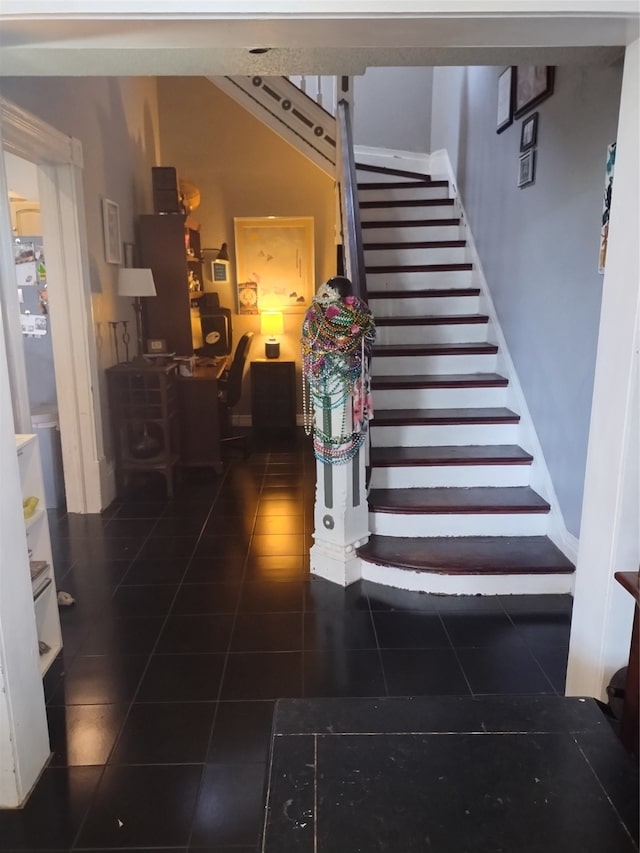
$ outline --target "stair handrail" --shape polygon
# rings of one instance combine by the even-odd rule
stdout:
[[[345,276],[352,281],[354,294],[364,301],[368,302],[364,253],[362,242],[352,126],[348,102],[342,98],[338,103],[336,116],[337,132],[337,154],[336,175],[340,204],[340,234],[344,251]]]

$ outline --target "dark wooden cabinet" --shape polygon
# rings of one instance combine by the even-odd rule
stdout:
[[[122,496],[126,487],[128,476],[135,472],[158,472],[166,478],[168,496],[173,497],[174,476],[180,462],[180,436],[179,432],[176,364],[140,366],[129,363],[116,365],[106,370],[115,456],[117,494]]]
[[[203,269],[199,231],[189,226],[189,220],[182,214],[141,215],[138,225],[138,234],[141,266],[152,270],[157,293],[156,297],[148,297],[143,300],[143,321],[145,342],[147,338],[158,338],[166,340],[168,351],[185,356],[192,355],[194,349],[191,320],[191,303],[202,293]]]
[[[180,414],[182,462],[184,467],[212,467],[217,474],[222,473],[218,392],[218,379],[224,368],[224,362],[210,367],[197,367],[191,376],[178,376],[178,390]]]
[[[253,428],[260,431],[294,430],[296,425],[296,396],[295,361],[261,359],[251,361],[251,403]]]

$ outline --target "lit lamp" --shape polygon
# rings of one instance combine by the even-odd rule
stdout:
[[[280,345],[275,336],[282,335],[284,331],[283,316],[283,312],[271,311],[266,311],[261,313],[261,334],[268,337],[268,339],[265,344],[265,357],[269,359],[279,358],[280,352]]]
[[[136,321],[138,344],[138,357],[142,359],[144,352],[142,329],[142,308],[141,297],[157,296],[151,269],[141,268],[120,268],[118,279],[118,295],[133,297],[133,306],[136,313]]]

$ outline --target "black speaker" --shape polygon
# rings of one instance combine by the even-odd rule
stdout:
[[[230,311],[227,313],[224,309],[220,309],[220,313],[201,314],[201,325],[203,341],[202,347],[197,350],[197,354],[206,357],[215,357],[224,355],[228,355],[231,351],[231,334]]]
[[[179,195],[178,182],[177,173],[175,167],[152,167],[152,180],[154,211],[156,214],[163,213],[178,213],[182,212]]]

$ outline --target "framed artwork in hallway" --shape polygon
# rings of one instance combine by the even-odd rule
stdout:
[[[514,116],[517,120],[533,108],[553,94],[554,86],[555,66],[516,66],[516,77],[514,111]]]
[[[526,151],[535,146],[537,142],[537,135],[538,113],[536,112],[522,121],[521,131],[520,152]]]
[[[496,131],[499,135],[513,123],[513,108],[515,91],[516,67],[510,66],[501,73],[498,79],[497,110],[497,118]]]
[[[534,183],[535,177],[535,149],[532,148],[520,156],[519,161],[518,183],[518,187],[522,188]]]

